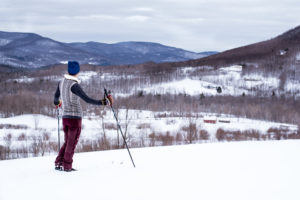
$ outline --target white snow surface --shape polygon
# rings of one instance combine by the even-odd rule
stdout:
[[[288,140],[284,141],[252,142],[213,143],[178,146],[130,149],[136,165],[134,169],[126,150],[118,150],[75,154],[73,166],[79,171],[68,173],[54,170],[54,163],[55,156],[51,156],[4,161],[0,161],[0,200],[17,200],[21,199],[40,200],[53,200],[70,199],[74,200],[93,199],[118,200],[122,199],[135,200],[184,200],[197,200],[201,199],[210,200],[296,200],[300,199],[299,187],[300,173],[300,140]]]
[[[4,39],[1,38],[0,41],[0,46],[4,46],[10,43],[11,41],[12,40]]]
[[[61,64],[68,64],[68,61],[60,61]]]
[[[198,54],[191,52],[185,52],[183,53],[183,57],[185,57],[191,59],[198,59],[206,56],[204,55]]]
[[[85,72],[80,72],[80,77],[78,78],[82,81],[87,81],[91,79],[93,77],[98,75],[97,72],[91,71],[83,71]]]
[[[156,112],[141,110],[128,110],[128,133],[132,136],[137,138],[142,135],[146,136],[152,132],[161,133],[169,132],[175,136],[180,130],[181,127],[188,126],[189,122],[195,123],[197,127],[207,131],[213,138],[216,131],[220,128],[226,130],[235,131],[256,130],[263,134],[267,133],[269,128],[287,129],[291,133],[297,131],[298,129],[297,125],[280,123],[242,118],[226,115],[219,115],[211,113],[193,113],[194,116],[190,119],[184,117],[176,116],[176,113],[162,112]],[[57,136],[57,127],[58,123],[57,118],[54,118],[42,115],[29,114],[5,118],[0,118],[0,125],[26,126],[26,129],[22,129],[6,128],[0,129],[0,144],[3,142],[1,138],[10,133],[15,138],[16,138],[23,133],[28,136],[33,135],[40,135],[44,131],[49,132],[52,136],[54,141]],[[82,122],[83,126],[82,131],[81,138],[90,139],[96,138],[100,134],[102,133],[102,122],[100,116],[91,116],[87,117],[84,117]],[[113,114],[110,110],[106,110],[106,114],[103,115],[104,124],[108,124],[117,125],[113,115]],[[124,128],[126,121],[126,110],[120,108],[118,116],[122,128]],[[116,130],[112,129],[106,129],[107,137],[116,138]],[[204,123],[204,119],[209,119],[212,118],[218,121],[216,124],[212,124]],[[142,130],[139,126],[144,124],[146,125]],[[231,123],[223,123],[219,120],[227,121]],[[60,128],[62,123],[60,118]],[[160,117],[161,115],[165,115],[165,117]]]
[[[213,68],[208,66],[196,67],[186,67],[180,68],[178,73],[182,75],[179,79],[175,79],[172,81],[153,84],[149,84],[145,83],[133,86],[130,92],[126,91],[126,93],[118,91],[114,91],[114,96],[119,96],[124,97],[132,95],[136,95],[137,92],[142,91],[146,94],[184,94],[193,96],[205,94],[206,96],[225,95],[239,96],[244,94],[249,95],[255,95],[257,91],[264,91],[268,93],[272,91],[277,91],[280,81],[278,77],[271,76],[267,77],[262,74],[258,73],[242,74],[242,66],[238,65],[234,65],[229,67],[224,67],[214,71]],[[103,81],[124,80],[132,79],[136,77],[134,74],[130,75],[106,73],[100,74],[94,71],[82,71],[80,74],[79,79],[86,83],[94,78],[102,79]],[[288,92],[299,92],[299,81],[286,80],[285,89]],[[9,82],[16,81],[20,83],[31,83],[35,81],[40,81],[41,77],[37,78],[23,76],[19,78],[7,80]],[[54,76],[45,76],[42,80],[53,80],[57,81],[62,79],[62,77]],[[208,71],[209,73],[202,76],[191,75],[198,70]],[[216,87],[221,87],[222,91],[221,93],[217,93]],[[65,65],[67,61],[61,61]]]
[[[299,52],[296,58],[297,61],[300,61],[300,54]]]
[[[10,82],[14,82],[15,81],[19,83],[31,83],[36,80],[38,80],[36,78],[32,78],[25,76],[20,77],[22,78],[15,79],[11,79],[7,81]]]
[[[59,45],[60,44],[51,40],[37,40],[39,41],[35,42],[37,45],[48,48],[58,47]],[[55,52],[59,52],[61,51],[57,51]]]
[[[258,131],[262,134],[266,134],[269,128],[285,129],[290,133],[295,133],[298,129],[297,125],[280,123],[242,118],[226,115],[219,115],[211,113],[192,113],[193,117],[190,118],[177,116],[179,113],[161,112],[156,112],[141,110],[128,110],[128,134],[134,139],[138,140],[142,137],[147,138],[152,132],[165,134],[167,132],[174,136],[179,132],[180,132],[182,127],[188,126],[190,122],[195,123],[198,129],[205,130],[209,133],[211,142],[216,141],[215,136],[216,131],[220,128],[231,131],[239,131],[254,130]],[[52,141],[57,141],[57,129],[58,123],[57,118],[54,118],[42,115],[29,114],[5,118],[0,118],[0,125],[26,126],[28,128],[6,128],[0,129],[0,146],[5,144],[4,138],[7,134],[11,134],[13,138],[12,147],[16,147],[20,145],[16,139],[23,133],[28,137],[33,136],[41,136],[44,132],[48,132]],[[80,139],[89,139],[94,140],[103,134],[101,116],[90,116],[88,117],[84,117],[82,123],[83,125]],[[112,112],[108,108],[105,115],[103,113],[103,124],[117,127],[116,126],[116,122]],[[118,112],[118,116],[122,129],[125,130],[126,116],[126,110],[121,108]],[[115,139],[117,136],[117,129],[106,129],[106,136],[111,139]],[[218,120],[216,124],[204,123],[204,119],[212,119]],[[61,129],[60,133],[62,142],[63,140],[63,132]],[[219,122],[224,120],[230,123],[225,123]],[[60,119],[60,128],[62,127],[62,123]]]
[[[242,75],[242,66],[238,65],[233,66],[221,68],[218,70],[218,74],[208,76],[204,76],[201,80],[212,83],[221,87],[223,91],[222,94],[231,95],[235,96],[238,95],[242,95],[243,93],[248,94],[252,94],[248,91],[255,89],[259,89],[263,91],[271,91],[276,89],[279,85],[279,79],[276,77],[266,77],[261,74],[257,74],[253,73],[248,75]]]
[[[189,78],[187,78],[182,80],[164,83],[158,85],[154,85],[139,89],[144,91],[147,93],[163,94],[167,93],[174,94],[178,94],[199,95],[203,93],[204,94],[216,95],[217,93],[216,89],[217,85],[205,81],[197,80],[193,80]]]
[[[234,66],[224,67],[212,72],[210,67],[187,67],[181,68],[179,73],[184,75],[186,77],[181,79],[157,84],[148,85],[144,85],[133,89],[131,93],[127,93],[127,96],[133,94],[137,91],[142,91],[146,93],[155,94],[185,94],[193,96],[202,94],[211,96],[220,95],[226,95],[239,96],[243,94],[256,94],[250,91],[257,91],[258,89],[264,91],[269,91],[276,90],[279,85],[279,81],[278,77],[266,77],[261,74],[255,74],[255,73],[244,75],[242,73],[242,66],[238,65],[232,65]],[[211,74],[200,76],[191,76],[192,73],[200,69],[211,71]],[[216,87],[221,87],[223,93],[217,93]],[[124,94],[116,94],[119,96],[124,96]]]
[[[23,76],[19,78],[15,79],[10,79],[6,81],[8,82],[13,82],[15,81],[19,83],[31,83],[35,81],[46,80],[59,81],[63,79],[63,76],[60,76],[55,75],[51,76],[44,76],[43,78],[37,77],[38,78],[33,77]],[[84,82],[88,81],[92,78],[97,76],[98,74],[97,72],[91,71],[84,71],[80,73],[79,81],[80,80]]]

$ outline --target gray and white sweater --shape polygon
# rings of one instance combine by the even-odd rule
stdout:
[[[76,77],[69,75],[65,75],[63,80],[59,82],[57,89],[54,96],[54,104],[57,105],[59,104],[59,99],[61,99],[62,100],[63,118],[70,118],[81,119],[82,117],[82,110],[80,102],[80,98],[84,100],[85,102],[96,105],[106,105],[104,104],[106,103],[101,100],[95,100],[87,96],[79,84],[80,82]]]

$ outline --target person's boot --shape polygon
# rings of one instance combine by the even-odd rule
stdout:
[[[76,169],[72,168],[64,168],[63,171],[67,172],[78,171]]]
[[[55,164],[55,170],[62,171],[63,169],[62,165],[57,164],[56,166]]]

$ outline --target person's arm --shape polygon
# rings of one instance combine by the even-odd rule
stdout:
[[[56,90],[56,91],[54,95],[54,105],[59,105],[60,104],[60,100],[59,99],[60,95],[59,82]]]
[[[72,93],[76,94],[78,96],[86,102],[91,104],[98,105],[107,105],[107,102],[104,100],[96,100],[91,98],[86,95],[86,94],[82,89],[78,83],[74,84],[71,88]]]

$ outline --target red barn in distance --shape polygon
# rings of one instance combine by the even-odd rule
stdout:
[[[203,123],[207,123],[216,124],[217,120],[218,119],[214,116],[210,116],[208,117],[204,117],[203,121],[205,122]]]

